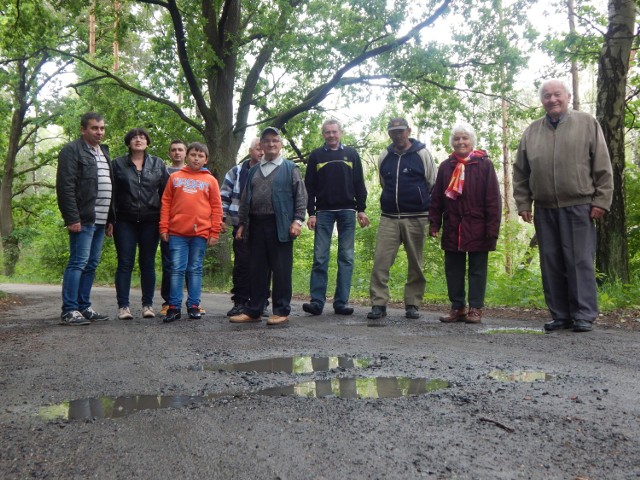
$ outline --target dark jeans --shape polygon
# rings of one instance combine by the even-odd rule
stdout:
[[[63,276],[62,291],[62,314],[76,310],[82,311],[91,306],[90,295],[96,269],[100,260],[105,234],[105,225],[83,225],[80,232],[69,232],[69,259]]]
[[[314,243],[314,259],[310,279],[310,291],[311,301],[325,307],[331,244],[335,224],[337,225],[338,239],[338,246],[337,261],[338,267],[333,305],[334,308],[341,308],[346,306],[349,300],[354,260],[354,245],[356,222],[356,213],[352,210],[338,210],[334,211],[317,211],[316,216],[316,221]]]
[[[140,273],[142,296],[142,305],[152,306],[155,287],[155,258],[159,240],[158,222],[117,222],[114,226],[114,242],[116,249],[118,261],[115,277],[115,284],[118,306],[123,307],[129,306],[129,297],[132,273],[136,256],[136,247],[138,250],[138,262]]]
[[[460,309],[466,305],[465,284],[465,272],[468,256],[468,302],[470,307],[475,308],[483,308],[486,288],[488,261],[488,252],[455,252],[445,251],[445,272],[449,297],[453,309]]]
[[[245,309],[245,313],[250,316],[256,318],[261,315],[268,297],[269,275],[272,274],[272,309],[274,315],[289,316],[292,291],[293,241],[283,242],[278,240],[275,216],[251,216],[249,240],[251,261],[250,268],[250,283],[251,287],[250,300]]]

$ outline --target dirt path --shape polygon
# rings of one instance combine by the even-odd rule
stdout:
[[[402,310],[392,310],[384,328],[370,328],[364,318],[368,309],[359,306],[352,317],[335,316],[330,309],[318,318],[305,315],[297,301],[288,327],[271,329],[262,324],[232,326],[223,315],[230,306],[228,296],[205,294],[202,301],[208,312],[204,320],[162,324],[160,320],[109,321],[82,327],[58,326],[60,287],[0,284],[0,290],[19,294],[23,303],[0,312],[0,478],[107,479],[204,479],[415,479],[640,479],[640,332],[601,327],[588,334],[565,332],[549,335],[483,332],[489,328],[542,328],[543,318],[486,318],[481,326],[439,323],[436,311],[423,311],[421,320],[405,320]],[[275,358],[273,372],[235,372],[222,370],[219,365]],[[115,314],[115,295],[112,289],[98,288],[94,292],[95,310]],[[277,386],[287,393],[306,391],[311,397],[257,394]],[[529,372],[519,379],[536,381],[507,381],[510,373]],[[435,390],[414,397],[405,394],[426,388]],[[133,295],[133,311],[138,314],[139,296]],[[295,389],[290,385],[313,381]],[[384,396],[399,398],[352,398]]]

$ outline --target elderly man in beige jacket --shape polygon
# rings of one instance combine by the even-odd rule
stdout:
[[[547,115],[533,122],[524,132],[519,147],[513,175],[514,194],[519,215],[527,222],[533,221],[538,239],[544,296],[553,320],[545,324],[545,330],[573,329],[576,333],[590,331],[598,311],[594,261],[596,245],[595,219],[602,218],[612,204],[613,182],[611,163],[602,130],[595,118],[584,112],[569,110],[570,93],[566,85],[557,79],[544,81],[540,90],[540,98]],[[535,215],[532,215],[532,206],[535,202]]]

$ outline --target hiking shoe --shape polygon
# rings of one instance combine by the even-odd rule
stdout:
[[[60,323],[61,325],[76,326],[84,325],[88,325],[92,322],[84,317],[83,314],[76,310],[74,310],[61,314],[61,318]]]
[[[474,324],[481,323],[482,311],[482,309],[471,307],[473,308],[469,308],[467,316],[465,323],[470,324]]]
[[[91,308],[93,307],[89,307],[84,310],[81,313],[83,317],[91,322],[104,321],[106,321],[110,319],[108,315],[105,315],[97,313],[96,311]]]
[[[174,307],[170,306],[167,311],[167,313],[163,320],[164,323],[168,323],[172,322],[181,318],[181,311],[178,309]]]
[[[465,306],[457,309],[452,307],[448,315],[439,317],[439,320],[444,323],[448,323],[465,322],[467,318],[467,310]]]
[[[581,319],[574,319],[573,324],[573,331],[576,332],[588,332],[592,330],[592,321]]]
[[[201,319],[202,317],[201,311],[199,306],[194,304],[193,306],[187,308],[188,317],[191,319]]]
[[[405,313],[405,317],[409,319],[416,319],[420,318],[420,313],[419,315],[418,307],[413,305],[407,305]]]
[[[345,306],[341,306],[339,307],[335,307],[334,310],[335,314],[340,315],[352,315],[354,311],[355,310],[351,307]]]
[[[129,307],[127,306],[128,307],[123,307],[119,308],[118,318],[121,320],[131,320],[133,319],[133,315],[132,315]]]
[[[169,304],[165,303],[163,303],[161,309],[159,313],[161,316],[165,316],[167,313],[168,307],[169,309]]]
[[[367,318],[370,319],[376,320],[386,316],[387,312],[386,311],[386,306],[381,306],[375,305],[372,307],[372,311],[367,314]]]
[[[143,317],[144,318],[154,318],[155,316],[155,314],[151,306],[147,305],[143,305],[142,309]]]
[[[233,304],[235,305],[225,314],[229,317],[239,315],[243,313],[243,308],[245,307],[241,304],[237,303]]]
[[[314,315],[320,315],[322,312],[322,308],[319,304],[315,302],[310,302],[312,303],[303,303],[302,308],[304,312]]]

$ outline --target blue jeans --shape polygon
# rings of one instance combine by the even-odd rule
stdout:
[[[180,310],[183,297],[183,284],[185,277],[187,280],[187,287],[188,291],[187,306],[200,305],[200,298],[202,283],[202,278],[203,260],[207,245],[207,239],[200,237],[188,237],[169,235],[169,251],[171,258],[171,271],[170,282],[169,305]]]
[[[62,293],[62,314],[75,310],[82,311],[91,306],[90,295],[96,269],[99,263],[105,236],[105,225],[83,225],[80,232],[69,232],[69,259],[63,276]]]
[[[159,240],[159,233],[158,222],[119,222],[114,225],[114,241],[117,254],[118,263],[115,275],[115,284],[117,300],[119,308],[129,306],[129,297],[132,274],[136,256],[136,249],[138,249],[138,262],[140,273],[143,306],[152,306],[156,280],[155,269],[155,258]]]
[[[337,224],[338,238],[338,256],[337,260],[338,268],[333,306],[335,308],[341,308],[347,305],[349,300],[354,260],[354,243],[356,223],[356,213],[352,210],[340,210],[336,211],[317,211],[314,244],[314,258],[310,281],[310,291],[311,301],[323,307],[326,301],[326,295],[328,280],[328,268],[330,256],[330,249],[334,225]]]

